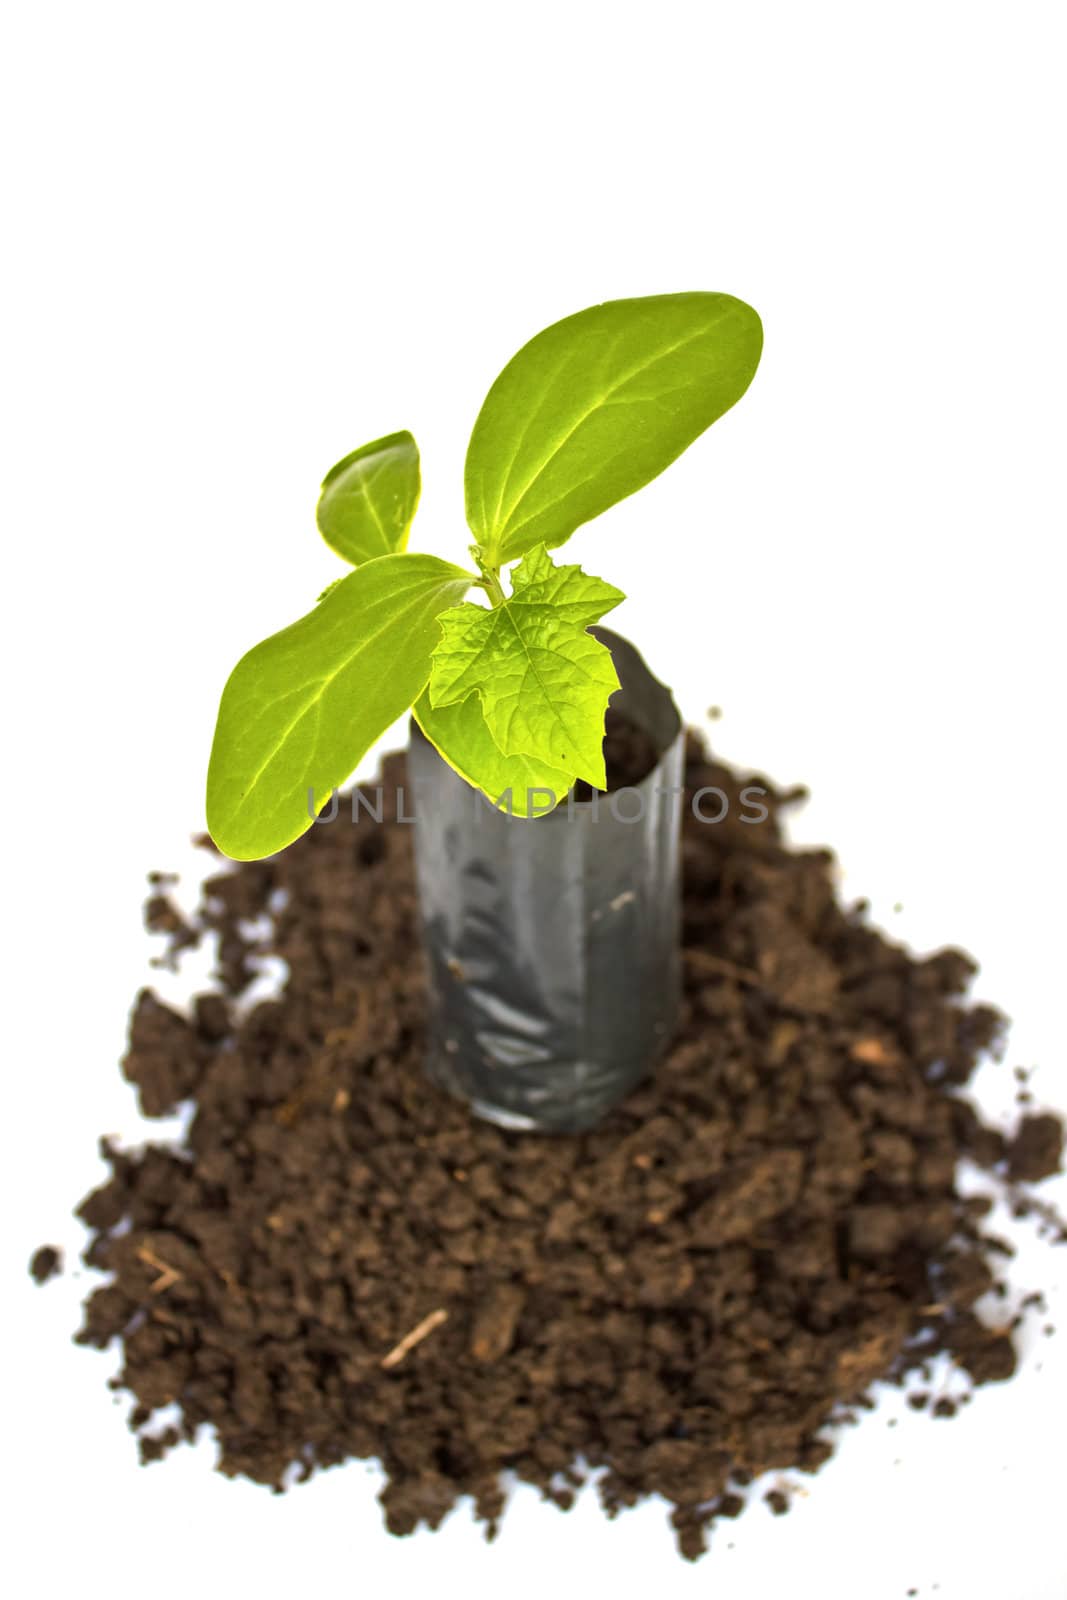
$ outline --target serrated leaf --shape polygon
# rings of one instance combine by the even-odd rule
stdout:
[[[425,691],[412,710],[423,733],[449,765],[492,803],[518,817],[543,816],[565,797],[573,784],[569,776],[522,754],[505,756],[496,745],[484,718],[479,697],[473,694],[460,703],[434,708]],[[551,793],[553,803],[548,802],[546,791]]]
[[[467,519],[491,567],[499,567],[541,543],[550,548],[565,542],[574,529],[649,482],[744,394],[756,370],[763,344],[759,315],[743,302],[725,294],[685,293],[606,302],[570,316],[538,334],[507,364],[491,388],[475,423],[465,463]]]
[[[307,794],[311,788],[318,810],[328,802],[332,789],[349,777],[370,746],[421,694],[429,678],[433,651],[441,636],[439,614],[460,602],[474,580],[471,574],[429,555],[398,553],[371,561],[333,587],[305,617],[251,649],[236,666],[223,691],[208,770],[207,817],[209,832],[221,851],[237,860],[257,859],[282,849],[311,826]]]
[[[420,491],[419,453],[412,434],[403,430],[363,446],[339,461],[324,478],[316,515],[318,527],[327,544],[352,565],[357,566],[387,554],[405,550]]]
[[[494,610],[467,603],[441,618],[442,638],[434,654],[428,694],[434,710],[460,703],[476,692],[489,733],[504,756],[523,755],[544,766],[602,789],[606,781],[603,752],[604,716],[608,699],[619,683],[609,650],[584,630],[624,599],[622,592],[574,565],[556,567],[543,547],[536,548],[512,571],[512,596]]]

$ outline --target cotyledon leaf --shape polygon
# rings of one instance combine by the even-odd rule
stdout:
[[[454,770],[494,805],[519,817],[538,817],[547,813],[566,796],[573,784],[569,776],[524,755],[505,756],[497,746],[486,724],[478,696],[472,695],[460,703],[434,708],[424,691],[412,710],[422,732]]]
[[[541,545],[527,555],[511,573],[513,594],[493,610],[467,602],[441,618],[442,638],[434,653],[428,695],[434,710],[460,703],[476,692],[489,733],[504,756],[523,755],[573,779],[582,778],[598,789],[606,786],[603,750],[604,717],[609,697],[619,683],[609,650],[585,630],[624,598],[622,592],[574,565],[557,567]]]
[[[307,792],[313,791],[316,811],[328,803],[332,789],[349,777],[369,747],[420,695],[428,681],[433,651],[441,636],[440,614],[461,602],[475,576],[431,555],[398,552],[367,563],[330,590],[306,616],[252,648],[238,663],[223,690],[207,779],[207,820],[210,834],[223,853],[237,860],[257,859],[282,849],[312,825]]]
[[[541,543],[551,548],[565,542],[574,529],[649,482],[744,394],[757,368],[762,348],[762,326],[755,310],[727,294],[694,292],[611,301],[570,316],[539,333],[514,356],[492,385],[473,428],[466,460],[465,485],[468,522],[490,566],[496,568]]]
[[[380,556],[405,550],[420,491],[420,467],[417,446],[410,432],[400,431],[361,447],[336,464],[325,477],[316,513],[319,530],[328,545],[355,567]]]

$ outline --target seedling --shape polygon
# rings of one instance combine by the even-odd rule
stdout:
[[[492,385],[473,428],[464,468],[472,570],[406,548],[420,493],[419,456],[411,434],[398,432],[356,450],[332,468],[323,484],[316,517],[321,535],[356,570],[332,583],[309,613],[242,656],[223,690],[208,772],[206,819],[215,844],[233,859],[257,859],[282,849],[310,827],[309,790],[321,809],[374,743],[410,707],[423,732],[452,767],[493,801],[509,790],[515,814],[523,815],[527,793],[548,790],[560,801],[579,779],[604,788],[604,711],[618,682],[609,650],[586,630],[625,598],[614,586],[550,556],[579,527],[652,480],[744,394],[756,370],[762,347],[761,322],[752,307],[728,295],[699,292],[612,301],[580,312],[544,329],[518,352]]]

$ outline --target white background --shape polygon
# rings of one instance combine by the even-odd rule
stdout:
[[[457,559],[465,549],[460,473],[468,430],[489,381],[523,340],[555,318],[604,298],[695,287],[731,291],[753,302],[766,322],[765,361],[748,397],[659,482],[576,536],[573,555],[630,594],[616,618],[697,721],[714,702],[719,751],[815,791],[794,835],[837,848],[847,895],[870,895],[877,919],[919,949],[960,942],[982,958],[981,989],[1018,1019],[1006,1064],[982,1078],[986,1105],[1008,1107],[1012,1065],[1035,1066],[1038,1095],[1064,1105],[1062,812],[1064,313],[1062,8],[1056,4],[625,4],[97,4],[11,7],[1,41],[4,677],[4,1145],[5,1462],[12,1592],[168,1599],[189,1593],[516,1596],[608,1587],[618,1595],[899,1599],[911,1585],[947,1600],[1064,1600],[1067,1568],[1062,1531],[1067,1339],[1031,1339],[1018,1381],[984,1393],[951,1425],[881,1410],[863,1422],[785,1520],[756,1505],[695,1569],[676,1558],[662,1505],[604,1523],[591,1496],[566,1518],[524,1491],[489,1551],[461,1508],[441,1533],[399,1543],[381,1532],[372,1469],[354,1464],[280,1500],[212,1473],[210,1444],[144,1472],[104,1384],[114,1362],[68,1345],[85,1277],[32,1290],[24,1263],[43,1239],[81,1247],[69,1208],[99,1176],[96,1134],[139,1127],[117,1068],[130,996],[147,971],[138,911],[146,868],[186,865],[220,685],[242,650],[303,612],[340,566],[314,533],[316,485],[333,460],[368,438],[410,426],[423,451],[425,486],[414,544]],[[1065,1251],[1023,1254],[1019,1283],[1044,1283],[1065,1323]]]

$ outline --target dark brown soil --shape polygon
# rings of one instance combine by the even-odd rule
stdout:
[[[422,1074],[423,974],[416,958],[410,827],[394,822],[315,828],[277,859],[222,871],[209,882],[192,932],[218,931],[221,994],[202,995],[186,1018],[143,991],[134,1008],[125,1071],[150,1116],[193,1101],[187,1144],[105,1152],[114,1176],[79,1208],[93,1235],[85,1259],[113,1276],[89,1297],[79,1341],[101,1347],[118,1338],[146,1461],[207,1425],[217,1432],[220,1470],[279,1488],[352,1456],[381,1458],[389,1478],[381,1499],[392,1532],[437,1525],[460,1495],[472,1495],[491,1536],[505,1506],[500,1473],[509,1468],[565,1508],[588,1463],[609,1514],[656,1492],[666,1496],[683,1553],[698,1555],[709,1523],[738,1515],[753,1477],[769,1469],[815,1470],[833,1451],[828,1425],[855,1412],[874,1380],[918,1373],[941,1351],[977,1384],[1010,1378],[1016,1362],[1010,1317],[988,1326],[974,1306],[1000,1278],[1011,1250],[982,1231],[988,1201],[960,1198],[956,1171],[965,1158],[1014,1181],[1055,1170],[1063,1138],[1057,1118],[1028,1116],[1010,1141],[983,1123],[963,1094],[977,1063],[1002,1033],[999,1015],[964,998],[975,967],[955,949],[917,960],[835,899],[831,855],[783,847],[774,792],[767,824],[741,824],[737,775],[709,761],[691,737],[686,780],[736,797],[725,823],[685,822],[685,1005],[683,1031],[659,1072],[597,1131],[572,1138],[526,1136],[478,1122]],[[234,1002],[266,949],[285,957],[291,974],[283,994],[238,1018]],[[151,920],[185,943],[188,924],[157,902]],[[240,929],[265,915],[273,936],[251,946]],[[176,1401],[181,1425],[163,1432],[152,1414]],[[385,787],[404,781],[402,759],[389,759]]]
[[[1063,1128],[1059,1118],[1048,1114],[1024,1116],[1008,1148],[1008,1171],[1013,1180],[1028,1182],[1037,1182],[1060,1172],[1063,1147]]]
[[[29,1264],[30,1274],[39,1286],[62,1272],[62,1254],[56,1247],[42,1246],[36,1250]]]
[[[605,715],[604,753],[607,783],[603,793],[613,793],[641,782],[655,767],[661,753],[649,735],[610,706]],[[574,798],[581,803],[590,800],[596,791],[581,779],[574,787]]]

